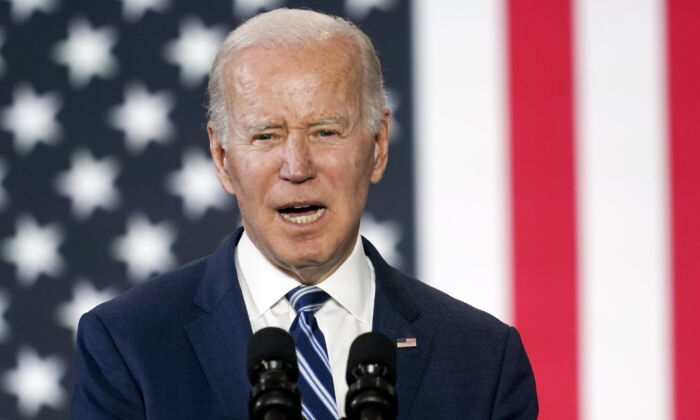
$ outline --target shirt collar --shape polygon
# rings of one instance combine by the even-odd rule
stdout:
[[[361,238],[359,234],[354,247],[350,255],[337,270],[317,286],[325,291],[340,305],[356,318],[369,325],[372,317],[373,302],[369,302],[373,295],[372,290],[373,284],[369,266],[370,262],[364,253]]]
[[[278,269],[263,256],[244,231],[238,243],[236,250],[241,270],[254,304],[250,311],[251,318],[257,318],[272,307],[291,290],[299,285],[298,281]],[[361,238],[358,234],[353,250],[350,255],[328,278],[321,282],[317,286],[327,292],[336,302],[356,318],[368,325],[372,318],[371,308],[374,306],[369,301],[372,296],[372,278],[368,260],[364,254]]]

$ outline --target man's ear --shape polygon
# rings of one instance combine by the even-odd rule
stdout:
[[[212,122],[208,122],[207,129],[210,145],[210,151],[214,165],[217,177],[224,189],[231,195],[235,195],[235,189],[234,187],[226,158],[227,151],[219,140],[213,126]],[[220,140],[225,141],[225,138]]]
[[[388,162],[388,156],[389,142],[392,118],[391,112],[387,107],[383,111],[383,117],[380,126],[374,138],[374,163],[372,173],[370,178],[372,183],[378,183],[382,178]]]

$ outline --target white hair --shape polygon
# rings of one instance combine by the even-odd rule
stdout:
[[[209,98],[207,114],[219,141],[223,143],[229,132],[229,112],[225,94],[224,69],[229,62],[234,59],[236,54],[247,48],[255,46],[270,47],[287,47],[297,45],[309,46],[336,37],[343,37],[351,41],[360,54],[362,73],[361,106],[362,116],[369,129],[376,134],[382,121],[385,104],[384,84],[379,59],[371,41],[366,34],[351,22],[340,17],[328,15],[309,10],[280,8],[256,16],[246,21],[230,33],[222,44],[213,63],[208,84],[208,94]]]

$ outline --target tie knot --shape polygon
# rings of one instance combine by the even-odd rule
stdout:
[[[330,297],[325,291],[315,286],[299,286],[287,293],[286,297],[297,313],[306,312],[315,312],[323,306],[323,305]]]

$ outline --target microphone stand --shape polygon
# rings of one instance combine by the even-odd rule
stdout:
[[[263,420],[289,420],[286,414],[283,410],[273,409],[267,411],[264,415]]]
[[[353,420],[394,420],[396,417],[396,396],[394,387],[379,375],[371,374],[361,377],[349,387],[346,402],[346,411],[351,415]],[[365,371],[372,371],[373,367]],[[371,366],[365,366],[366,369]]]

